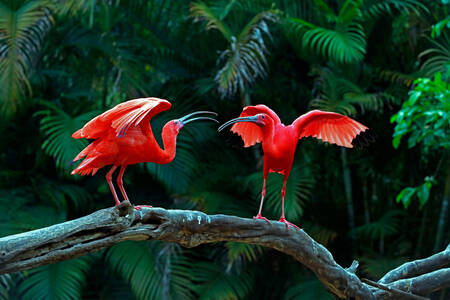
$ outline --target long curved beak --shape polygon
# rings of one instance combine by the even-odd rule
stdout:
[[[235,123],[242,122],[249,122],[258,123],[258,117],[256,116],[251,116],[247,117],[241,117],[230,120],[221,125],[218,129],[218,132],[222,131],[225,128]]]
[[[213,121],[217,123],[219,123],[217,120],[210,117],[202,116],[190,119],[188,118],[201,114],[207,114],[215,116],[219,115],[218,114],[214,112],[206,111],[198,111],[189,114],[177,120],[180,122],[184,125],[189,123],[193,121],[200,120],[208,120]]]

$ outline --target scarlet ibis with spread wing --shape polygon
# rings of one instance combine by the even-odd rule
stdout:
[[[284,177],[284,183],[281,191],[282,203],[282,210],[281,217],[279,221],[285,223],[287,228],[292,226],[298,229],[298,227],[285,219],[284,208],[284,201],[286,185],[292,165],[297,144],[300,138],[311,136],[336,145],[352,148],[357,136],[368,129],[367,127],[346,116],[337,113],[314,110],[307,113],[297,118],[292,124],[287,126],[283,124],[277,114],[268,107],[264,105],[246,106],[239,117],[228,121],[218,128],[219,131],[232,124],[231,131],[240,135],[244,142],[244,147],[249,147],[261,141],[264,154],[263,175],[264,179],[261,196],[261,200],[258,214],[253,218],[258,219],[262,219],[269,222],[266,218],[262,216],[262,210],[264,199],[266,192],[266,182],[269,172],[274,172],[281,173]]]
[[[112,182],[112,175],[117,168],[121,167],[117,179],[117,183],[124,199],[129,200],[124,188],[122,178],[125,170],[128,165],[144,162],[152,162],[160,164],[170,163],[176,156],[176,140],[180,130],[187,123],[198,120],[218,121],[210,117],[202,116],[190,118],[201,114],[218,115],[214,112],[202,111],[194,112],[179,119],[168,121],[162,129],[162,137],[164,149],[161,149],[154,137],[150,123],[150,119],[157,114],[171,108],[171,103],[166,100],[152,97],[135,99],[121,103],[91,120],[82,128],[74,133],[72,137],[77,139],[81,138],[94,139],[94,141],[81,151],[73,160],[76,161],[85,157],[78,167],[73,170],[71,174],[93,175],[101,168],[107,165],[113,165],[105,177],[115,200],[115,206],[120,203]],[[135,206],[137,210],[143,206]]]

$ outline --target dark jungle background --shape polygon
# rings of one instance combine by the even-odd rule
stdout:
[[[389,270],[406,261],[427,256],[441,250],[450,242],[449,215],[450,172],[449,168],[450,94],[448,87],[450,72],[449,1],[403,0],[272,0],[188,1],[160,0],[151,1],[89,0],[1,0],[0,8],[0,237],[73,219],[114,204],[104,176],[106,168],[93,177],[71,176],[71,160],[87,144],[86,140],[73,140],[70,135],[92,117],[127,99],[151,96],[167,99],[173,103],[172,109],[155,117],[151,124],[158,139],[164,122],[199,109],[217,111],[221,122],[238,116],[244,105],[263,103],[276,111],[286,125],[311,108],[337,112],[350,116],[369,127],[377,134],[376,141],[362,150],[344,149],[309,138],[300,141],[287,187],[287,218],[329,249],[338,263],[347,268],[355,258],[360,262],[359,275],[376,280]],[[153,242],[125,242],[91,255],[19,273],[0,276],[0,299],[334,299],[311,272],[286,255],[261,247],[228,242],[186,249],[174,244]],[[124,184],[133,203],[183,209],[197,209],[209,214],[224,213],[250,218],[257,213],[262,183],[262,154],[260,146],[244,149],[240,140],[231,134],[218,134],[212,121],[188,124],[179,134],[176,160],[169,165],[141,164],[128,167]],[[278,219],[281,212],[282,175],[270,174],[268,182],[268,194],[263,213],[270,219]],[[434,299],[449,299],[449,290],[433,294]]]

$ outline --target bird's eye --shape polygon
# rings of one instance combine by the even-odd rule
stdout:
[[[263,119],[265,119],[265,116],[263,115],[260,117]]]

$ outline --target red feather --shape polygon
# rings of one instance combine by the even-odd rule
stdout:
[[[239,122],[241,123],[236,123],[232,126],[231,131],[239,135],[243,139],[244,143],[244,147],[249,147],[257,143],[261,142],[263,138],[263,134],[261,128],[257,125],[253,123],[247,122]],[[281,124],[281,121],[277,115],[271,109],[264,105],[249,106],[245,107],[239,117],[253,116],[260,113],[264,113],[274,120],[275,124]]]
[[[332,144],[335,144],[349,148],[353,148],[352,141],[357,135],[369,128],[352,119],[343,115],[331,112],[327,112],[316,110],[314,110],[301,116],[294,121],[293,124],[299,134],[299,139],[310,136],[323,140]]]
[[[151,97],[153,98],[142,98],[130,100],[122,103],[94,118],[83,127],[72,135],[73,138],[83,138],[94,139],[98,138],[107,132],[111,128],[115,129],[116,135],[118,136],[123,133],[133,125],[137,127],[141,122],[146,123],[155,115],[163,111],[170,109],[171,103],[167,100]]]

